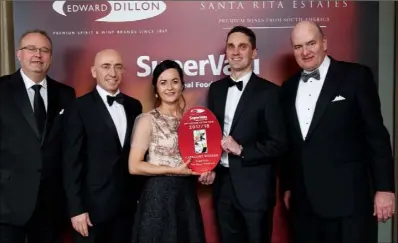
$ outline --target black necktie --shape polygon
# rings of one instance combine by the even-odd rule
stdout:
[[[32,88],[35,92],[34,99],[34,114],[39,132],[41,137],[43,135],[46,119],[46,112],[44,102],[42,97],[40,93],[40,89],[43,87],[40,85],[33,85]]]
[[[304,81],[302,82],[307,82],[309,78],[313,78],[317,80],[320,80],[320,74],[318,69],[315,70],[310,73],[301,72],[303,73],[301,73],[301,77],[300,78]]]
[[[237,88],[241,91],[242,91],[243,85],[243,81],[240,81],[236,82],[231,79],[229,79],[229,87],[231,87],[235,85],[236,85]]]
[[[107,97],[107,101],[110,107],[111,106],[112,106],[115,101],[120,104],[123,105],[124,98],[123,94],[119,93],[118,95],[114,96],[112,96],[108,95]]]

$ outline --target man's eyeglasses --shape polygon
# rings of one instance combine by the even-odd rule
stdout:
[[[43,47],[45,48],[38,48],[34,46],[28,46],[20,48],[20,50],[26,50],[30,53],[32,53],[32,54],[37,52],[38,50],[42,53],[49,54],[51,51],[51,49],[47,48]]]

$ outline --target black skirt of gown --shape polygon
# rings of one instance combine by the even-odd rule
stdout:
[[[156,176],[148,178],[143,189],[135,217],[135,221],[133,229],[133,238],[132,243],[204,243],[205,239],[203,223],[200,207],[196,191],[196,177],[191,176],[187,177],[183,176]]]

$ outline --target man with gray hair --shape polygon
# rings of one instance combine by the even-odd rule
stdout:
[[[293,234],[294,242],[305,243],[353,243],[376,242],[377,221],[384,221],[392,217],[395,207],[394,168],[389,134],[383,123],[380,107],[380,102],[373,76],[369,68],[360,64],[338,61],[327,55],[327,40],[321,28],[315,22],[303,21],[296,25],[291,34],[291,41],[296,62],[303,69],[283,83],[282,90],[285,114],[288,121],[288,127],[290,146],[282,172],[282,184],[285,190],[284,200],[293,217]]]

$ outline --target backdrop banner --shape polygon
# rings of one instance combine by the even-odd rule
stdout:
[[[290,40],[290,33],[294,25],[300,20],[313,20],[320,24],[328,40],[328,53],[335,59],[358,62],[370,66],[377,78],[378,52],[378,17],[379,7],[377,2],[333,1],[303,1],[299,0],[269,1],[70,1],[14,1],[15,44],[18,48],[20,35],[27,30],[40,28],[47,31],[53,41],[53,63],[49,75],[53,78],[74,87],[79,97],[92,89],[95,83],[90,72],[95,54],[100,50],[107,48],[115,48],[123,54],[126,71],[121,89],[125,93],[138,99],[142,102],[145,111],[152,109],[154,104],[154,96],[151,84],[151,75],[157,63],[165,59],[172,59],[178,61],[184,70],[186,86],[184,93],[188,108],[195,106],[204,106],[209,84],[231,73],[224,52],[227,32],[234,26],[243,25],[252,28],[257,37],[258,57],[254,61],[254,73],[279,85],[299,69],[293,58]],[[212,204],[211,187],[197,186],[204,219],[207,243],[218,243],[218,236]],[[280,199],[275,209],[272,243],[289,243],[289,230],[287,216]]]

